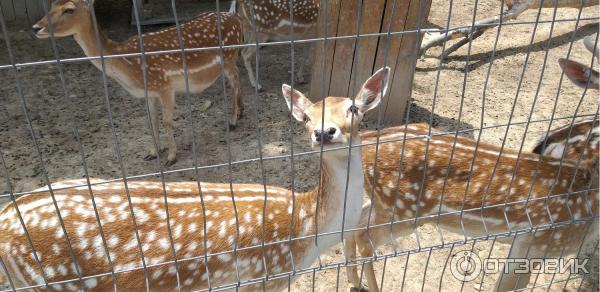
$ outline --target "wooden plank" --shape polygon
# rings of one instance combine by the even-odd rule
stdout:
[[[384,36],[380,37],[379,46],[375,63],[375,68],[377,69],[386,65],[391,68],[391,74],[389,88],[393,88],[394,76],[396,72],[396,68],[402,68],[396,66],[402,41],[405,34],[393,34],[389,36]],[[394,0],[386,2],[385,16],[382,25],[381,31],[384,33],[390,32],[392,33],[405,31],[409,9],[411,1]],[[384,116],[383,117],[383,124],[386,124],[385,113],[386,106],[390,98],[394,98],[395,92],[390,91],[388,95],[384,97],[382,104]],[[368,119],[376,120],[379,113],[379,111],[372,111],[366,114]],[[399,74],[403,74],[402,69],[399,70]],[[394,9],[394,1],[396,1],[395,6],[395,12]],[[392,22],[390,25],[390,18]]]
[[[384,100],[384,124],[397,124],[403,121],[405,109],[412,90],[412,82],[415,69],[418,48],[417,43],[421,42],[422,36],[417,40],[415,32],[401,34],[397,34],[390,37],[385,36],[363,37],[358,38],[359,49],[356,55],[355,50],[357,42],[355,38],[338,40],[329,43],[327,52],[323,55],[323,42],[317,43],[311,85],[311,98],[320,99],[325,95],[336,96],[347,96],[355,90],[352,80],[359,84],[369,77],[375,69],[380,68],[385,63],[392,68],[392,73],[389,96]],[[390,28],[392,32],[415,30],[418,26],[417,21],[421,21],[421,26],[428,17],[431,0],[397,0],[395,12],[393,8],[394,0],[371,0],[362,2],[363,6],[362,17],[360,25],[360,34],[367,34],[381,31],[385,33]],[[329,6],[333,3],[340,6],[328,7],[328,28],[327,35],[346,36],[356,35],[356,26],[358,18],[358,0],[331,0]],[[320,36],[324,36],[323,27],[323,16],[319,21]],[[339,15],[334,14],[339,10]]]
[[[385,105],[385,111],[384,118],[386,125],[394,125],[403,123],[406,106],[412,91],[412,85],[418,53],[418,49],[424,35],[421,33],[419,39],[416,38],[417,33],[409,33],[404,35],[401,45],[399,49],[398,57],[396,66],[398,74],[394,74],[393,82],[390,88],[390,97]],[[421,27],[428,17],[429,11],[431,4],[431,0],[411,0],[405,27],[406,30],[415,30],[418,25],[418,18],[421,13]],[[422,6],[422,11],[419,13],[420,6]],[[420,5],[420,1],[424,2]]]
[[[324,53],[325,45],[325,41],[319,41],[314,43],[313,48],[314,61],[312,65],[313,67],[311,78],[310,98],[314,100],[320,100],[329,94],[329,85],[331,81],[331,70],[333,63],[333,58],[336,42],[328,39],[327,44],[327,51]],[[341,4],[341,0],[326,0],[322,2],[321,11],[318,23],[318,33],[317,37],[329,37],[336,36],[338,27],[339,8]],[[324,8],[326,4],[328,6],[327,13],[327,17],[324,17]],[[323,64],[325,61],[325,70],[323,70]],[[327,24],[323,23],[327,18]],[[325,32],[325,28],[328,30]]]
[[[348,85],[349,89],[348,90],[349,96],[355,94],[364,80],[371,76],[373,72],[374,63],[377,52],[379,36],[363,36],[359,38],[357,49],[358,53],[357,56],[353,63],[351,79]],[[360,34],[380,33],[381,24],[384,13],[385,4],[386,0],[371,0],[363,2],[363,8],[360,26]]]
[[[14,21],[15,19],[15,17],[13,9],[13,1],[11,0],[0,0],[0,4],[2,11],[3,17],[5,21]]]
[[[27,18],[28,24],[32,25],[38,21],[41,17],[45,16],[46,12],[46,11],[51,9],[51,4],[47,2],[45,4],[41,1],[32,1],[28,0],[24,2],[28,3],[27,4]]]
[[[395,0],[386,2],[385,16],[382,25],[382,32],[387,33],[389,29],[392,33],[395,32],[404,31],[409,10],[410,1]],[[387,36],[380,37],[379,46],[375,63],[375,68],[381,68],[385,62],[387,66],[391,67],[392,72],[395,72],[396,63],[398,56],[398,52],[401,45],[403,34],[390,35],[389,41]],[[394,1],[396,1],[396,11],[393,11]],[[389,23],[391,18],[392,20],[391,27]]]
[[[348,96],[348,91],[352,69],[356,40],[352,38],[337,40],[333,60],[332,73],[330,73],[336,77],[331,79],[329,90],[329,95],[334,96]],[[358,12],[358,1],[354,0],[342,0],[339,15],[339,21],[337,35],[340,36],[349,36],[356,35],[356,28]]]
[[[28,17],[28,12],[26,8],[27,2],[31,2],[31,0],[27,0],[25,1],[13,1],[14,8],[15,12],[15,20],[20,23],[27,24],[30,22],[27,17]]]

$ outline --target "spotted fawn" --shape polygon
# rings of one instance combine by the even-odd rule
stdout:
[[[154,142],[149,148],[149,153],[144,159],[149,160],[157,158],[155,143],[159,142],[159,128],[158,111],[162,104],[163,123],[167,133],[167,167],[176,162],[176,145],[173,129],[173,115],[176,94],[184,94],[189,89],[190,93],[200,93],[213,84],[221,75],[221,62],[224,68],[223,74],[230,84],[233,108],[229,118],[229,126],[234,127],[243,110],[239,81],[238,70],[236,63],[239,57],[239,49],[228,48],[223,50],[222,57],[220,50],[204,50],[185,53],[186,67],[181,52],[145,55],[145,67],[141,56],[133,56],[103,59],[105,73],[117,82],[134,97],[144,98],[147,92],[149,110]],[[48,15],[39,20],[32,28],[38,38],[61,37],[73,36],[87,57],[97,57],[91,61],[98,69],[103,70],[103,65],[98,56],[139,53],[143,51],[149,53],[158,51],[213,47],[242,44],[243,40],[243,30],[241,18],[227,13],[203,13],[192,20],[180,25],[181,41],[176,26],[142,35],[142,44],[139,36],[133,36],[122,42],[112,41],[102,30],[97,37],[91,13],[92,0],[59,0],[53,3]],[[220,22],[221,42],[219,42],[219,24]],[[144,84],[144,67],[146,72],[146,84]],[[186,87],[186,74],[188,79]]]

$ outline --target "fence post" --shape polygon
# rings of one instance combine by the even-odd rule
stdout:
[[[385,64],[391,67],[392,76],[389,96],[383,101],[384,111],[384,123],[388,125],[403,123],[405,109],[411,92],[413,76],[418,53],[423,33],[417,41],[416,32],[412,32],[388,36],[361,36],[365,34],[380,33],[395,32],[416,30],[419,26],[419,15],[423,26],[429,14],[431,0],[376,0],[362,1],[360,25],[357,38],[357,21],[359,21],[359,0],[323,0],[318,25],[318,37],[354,36],[355,37],[335,40],[327,40],[326,51],[324,53],[325,41],[316,42],[314,54],[315,58],[311,79],[310,96],[319,99],[325,96],[350,96],[354,94],[358,86],[376,70]]]

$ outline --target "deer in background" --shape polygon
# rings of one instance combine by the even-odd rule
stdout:
[[[291,18],[290,7],[291,0],[274,1],[272,0],[237,0],[239,2],[240,14],[244,21],[244,33],[247,43],[252,44],[256,42],[261,43],[269,41],[283,41],[296,40],[308,37],[312,37],[316,36],[316,29],[319,12],[320,0],[293,0],[293,19]],[[261,89],[260,85],[256,79],[252,66],[252,57],[256,52],[256,46],[249,46],[242,49],[242,55],[245,67],[248,72],[249,78],[252,86]],[[302,61],[298,70],[296,77],[298,82],[304,83],[304,66],[309,63],[313,54],[309,54],[309,57]],[[235,9],[236,0],[231,3]]]
[[[503,14],[477,21],[471,26],[466,27],[448,31],[444,31],[434,34],[427,33],[421,44],[420,55],[424,55],[429,48],[436,46],[441,46],[445,41],[464,37],[460,41],[445,50],[443,55],[439,58],[445,58],[464,45],[472,41],[476,38],[480,36],[486,31],[499,25],[500,21],[505,22],[515,19],[525,11],[530,9],[553,8],[574,8],[579,9],[598,5],[599,0],[556,0],[552,1],[548,0],[501,0],[500,3],[505,3],[508,8]]]
[[[186,69],[190,93],[200,93],[213,84],[221,75],[221,62],[224,68],[223,73],[231,88],[233,109],[230,114],[229,121],[230,127],[235,127],[243,109],[239,85],[238,69],[236,65],[239,55],[239,49],[224,49],[222,53],[218,50],[208,50],[185,53],[188,68],[184,67],[182,52],[145,55],[145,68],[141,56],[113,58],[104,58],[104,66],[106,74],[115,80],[134,97],[143,98],[147,95],[151,125],[154,142],[159,145],[159,129],[158,110],[162,104],[163,123],[167,133],[167,158],[166,167],[176,163],[176,145],[173,129],[173,113],[175,105],[175,95],[186,93]],[[92,57],[147,52],[184,49],[238,45],[243,42],[242,22],[237,16],[226,13],[205,13],[188,22],[180,25],[182,39],[180,44],[177,28],[173,27],[142,35],[143,47],[138,36],[133,36],[123,42],[114,42],[101,30],[97,39],[90,8],[94,0],[59,0],[53,3],[48,15],[39,20],[32,28],[38,38],[61,37],[73,36],[88,57]],[[145,160],[151,160],[157,157],[156,147],[152,144]],[[101,71],[103,67],[100,59],[90,60]],[[219,44],[218,20],[221,26],[222,42]],[[145,87],[143,76],[146,69],[147,87]]]
[[[416,124],[381,130],[377,161],[375,157],[375,146],[362,147],[366,190],[372,202],[364,206],[359,226],[378,225],[346,236],[345,253],[348,260],[356,259],[356,246],[362,257],[375,256],[374,249],[397,237],[411,235],[420,224],[431,223],[440,228],[469,237],[485,236],[598,216],[598,167],[600,131],[597,120],[577,123],[573,128],[561,128],[553,131],[533,149],[535,153],[520,153],[481,143],[469,138],[441,133],[433,129],[429,139],[429,124]],[[513,236],[509,258],[526,258],[559,257],[577,252],[582,241],[598,240],[597,218],[590,222],[583,222]],[[573,61],[561,60],[561,65],[570,79],[591,88],[598,88],[598,81],[591,69]],[[496,282],[496,290],[501,291],[526,288],[531,274],[514,274],[515,266],[509,267],[511,273],[505,274]],[[370,291],[379,291],[372,262],[364,264],[364,271]],[[355,288],[362,287],[354,264],[347,268],[348,280]],[[362,133],[362,141],[376,143],[378,135],[375,131]],[[406,136],[406,141],[392,141]],[[374,206],[369,220],[370,204]],[[394,225],[381,225],[394,221]],[[511,238],[499,239],[510,242]]]
[[[112,182],[93,181],[94,186],[87,186],[84,181],[68,181],[37,190],[6,205],[0,213],[0,275],[6,269],[11,283],[17,287],[38,285],[36,290],[55,289],[106,291],[113,288],[134,291],[142,290],[148,280],[147,289],[172,291],[176,287],[193,290],[232,284],[309,267],[319,254],[341,241],[341,236],[331,232],[340,231],[342,227],[353,228],[358,222],[364,189],[361,151],[348,151],[347,146],[361,144],[358,129],[364,113],[376,107],[387,87],[390,69],[384,68],[367,80],[353,102],[350,98],[330,97],[314,104],[300,92],[283,84],[283,94],[294,118],[304,122],[314,149],[325,148],[319,187],[309,192],[292,194],[290,190],[262,185],[242,184],[220,184],[192,182],[166,182],[164,190],[162,183],[146,181],[127,182],[127,189],[122,181]],[[287,276],[285,280],[267,281],[264,288],[274,292],[287,287]],[[319,234],[317,246],[314,239],[317,221]],[[242,290],[259,289],[254,286],[246,286]],[[32,240],[32,247],[28,242],[25,231]],[[321,115],[324,105],[326,114]],[[18,218],[23,217],[24,226]],[[75,259],[70,256],[70,248]]]

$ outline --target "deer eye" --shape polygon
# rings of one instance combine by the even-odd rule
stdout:
[[[358,107],[355,105],[351,105],[348,110],[350,112],[354,114],[354,115],[358,114]]]
[[[306,124],[310,122],[311,120],[311,119],[306,113],[304,116],[304,123]]]
[[[72,14],[76,11],[75,10],[71,8],[68,8],[64,10],[63,13],[64,14]]]

